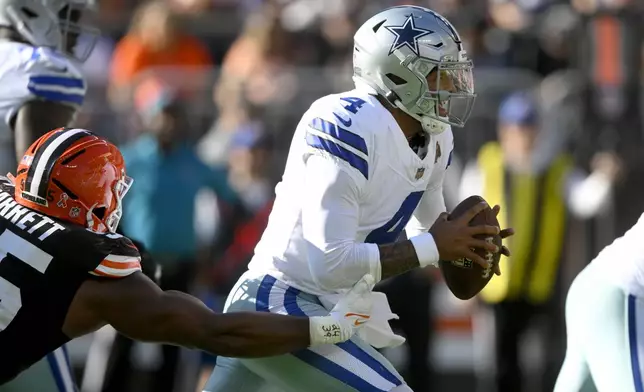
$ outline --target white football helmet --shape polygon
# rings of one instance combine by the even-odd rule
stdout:
[[[60,31],[57,27],[58,23],[56,14],[42,4],[42,0],[0,0],[0,26],[11,28],[17,32],[25,41],[34,46],[58,48],[62,47],[62,39]]]
[[[475,98],[472,70],[473,66],[464,49],[460,38],[454,27],[443,17],[430,9],[414,6],[399,6],[384,10],[371,18],[360,27],[354,37],[354,81],[357,87],[367,85],[393,105],[399,108],[422,124],[425,131],[431,133],[439,133],[446,129],[446,124],[462,127],[470,116]]]
[[[62,47],[64,52],[82,62],[88,58],[95,46],[100,33],[98,29],[90,25],[85,22],[81,22],[81,19],[85,20],[98,11],[95,0],[39,0],[55,13],[58,17],[61,35],[62,35]]]

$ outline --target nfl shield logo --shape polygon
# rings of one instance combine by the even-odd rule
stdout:
[[[425,169],[426,168],[418,168],[415,177],[416,181],[417,180],[423,177]]]
[[[33,161],[33,155],[24,155],[21,161],[21,164],[28,166],[30,166]]]

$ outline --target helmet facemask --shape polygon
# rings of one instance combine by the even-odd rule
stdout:
[[[62,46],[65,52],[79,61],[83,62],[87,60],[94,48],[100,35],[100,31],[96,28],[92,27],[92,23],[87,20],[92,18],[94,13],[85,3],[83,0],[66,0],[64,5],[58,12],[59,24],[62,37]]]
[[[416,56],[410,56],[400,64],[407,67],[419,80],[423,90],[419,97],[406,105],[398,100],[395,105],[423,124],[423,128],[428,132],[435,133],[441,132],[444,127],[436,127],[433,120],[458,127],[463,127],[470,116],[473,108],[475,97],[472,69],[474,64],[463,55],[459,55],[459,61],[454,61],[448,56],[443,56],[440,62]]]
[[[125,175],[124,170],[119,178],[115,183],[112,189],[112,196],[114,205],[115,205],[111,212],[108,212],[107,215],[98,216],[96,210],[99,208],[103,208],[107,211],[109,211],[109,206],[101,206],[95,205],[87,209],[87,223],[88,229],[92,231],[103,232],[106,230],[111,233],[115,233],[122,216],[122,201],[133,183],[133,179]]]

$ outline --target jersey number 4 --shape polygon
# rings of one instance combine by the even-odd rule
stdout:
[[[347,105],[343,104],[344,109],[348,111],[353,114],[356,114],[361,107],[367,102],[359,98],[349,97],[344,97],[340,99]],[[345,118],[337,113],[334,113],[334,115],[339,122],[346,127],[350,127],[352,124],[351,118]]]
[[[22,306],[22,302],[20,288],[16,286],[17,282],[11,282],[6,279],[11,279],[10,272],[25,270],[23,268],[13,268],[5,263],[24,263],[30,271],[26,273],[44,273],[51,262],[53,257],[31,243],[20,237],[9,230],[5,230],[0,236],[0,331],[4,330],[12,321]]]
[[[409,194],[408,196],[403,202],[399,209],[389,221],[379,228],[374,230],[366,237],[365,242],[368,243],[383,244],[392,243],[396,241],[409,221],[413,213],[417,207],[423,195],[423,190]]]

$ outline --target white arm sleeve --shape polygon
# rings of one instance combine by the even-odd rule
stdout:
[[[405,228],[408,239],[424,233],[427,233],[440,214],[446,210],[442,186],[426,191],[417,207]]]
[[[379,249],[376,244],[359,243],[355,241],[358,225],[360,189],[359,182],[349,173],[349,169],[341,167],[331,159],[318,155],[312,155],[307,160],[306,167],[302,216],[303,234],[308,246],[308,263],[313,278],[321,288],[334,292],[350,288],[367,273],[371,273],[378,282],[381,278],[381,270]]]
[[[446,211],[443,189],[443,184],[446,173],[446,169],[432,175],[432,177],[424,194],[420,202],[405,228],[406,234],[409,239],[424,233],[427,233],[440,214]]]

